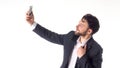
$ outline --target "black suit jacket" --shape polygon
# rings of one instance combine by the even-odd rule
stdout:
[[[76,44],[76,40],[77,40],[79,36],[75,35],[75,32],[73,31],[71,31],[67,34],[58,34],[51,31],[43,27],[38,24],[37,25],[33,31],[38,34],[38,35],[51,42],[58,44],[63,45],[64,49],[64,53],[63,62],[61,66],[61,68],[68,68],[69,61],[71,57],[72,52],[75,44]],[[86,54],[80,58],[77,58],[77,60],[75,68],[101,68],[102,58],[102,51],[103,51],[100,45],[92,38],[88,40],[87,45]]]

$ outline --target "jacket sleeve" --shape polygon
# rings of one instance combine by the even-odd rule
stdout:
[[[34,30],[33,28],[33,31],[41,37],[51,42],[58,44],[63,45],[64,41],[65,40],[63,40],[65,35],[59,34],[58,34],[47,29],[38,24],[37,25]]]
[[[79,59],[78,57],[77,60],[77,68],[101,68],[102,60],[102,51],[97,52],[99,53],[95,53],[97,54],[92,57],[87,57],[89,56],[85,55]]]

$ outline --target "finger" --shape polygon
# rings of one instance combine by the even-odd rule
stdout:
[[[80,46],[79,49],[84,49],[84,46]]]
[[[27,10],[26,15],[29,15],[29,11],[28,12]]]
[[[32,17],[28,14],[26,14],[26,18],[29,18]]]
[[[33,16],[33,12],[32,11],[28,13],[30,14],[28,15]]]
[[[26,15],[26,18],[33,18],[33,15],[29,16],[31,15]]]
[[[31,11],[32,12],[28,11],[27,11],[26,15],[33,16],[33,12]]]
[[[31,19],[31,17],[30,16],[26,16],[26,19]]]
[[[31,20],[31,18],[26,18],[27,21]]]

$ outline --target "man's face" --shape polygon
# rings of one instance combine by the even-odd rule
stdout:
[[[77,34],[82,36],[86,35],[89,29],[89,26],[87,20],[83,19],[82,18],[79,22],[79,23],[76,27]]]

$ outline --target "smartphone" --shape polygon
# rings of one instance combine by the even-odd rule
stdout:
[[[29,15],[33,14],[32,13],[32,6],[29,6]]]

